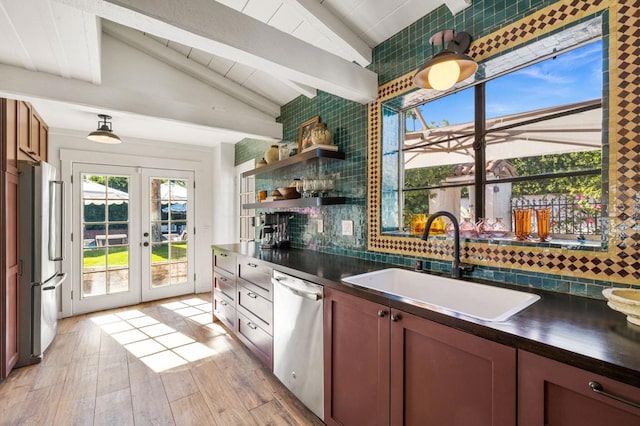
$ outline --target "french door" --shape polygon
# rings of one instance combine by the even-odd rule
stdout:
[[[73,167],[73,289],[72,298],[74,314],[106,309],[193,292],[194,288],[193,241],[193,173],[184,171],[160,170],[76,163]]]

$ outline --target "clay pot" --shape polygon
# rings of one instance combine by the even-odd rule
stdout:
[[[271,145],[271,147],[265,152],[264,157],[265,160],[267,164],[271,164],[277,162],[279,159],[279,146],[277,145]]]

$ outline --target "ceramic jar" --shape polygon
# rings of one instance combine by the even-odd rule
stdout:
[[[317,123],[315,127],[311,130],[311,139],[313,144],[318,145],[331,144],[332,140],[332,136],[331,132],[327,128],[326,123]]]
[[[279,146],[277,145],[271,145],[271,147],[265,152],[264,157],[265,160],[267,164],[271,164],[277,162],[279,159]]]

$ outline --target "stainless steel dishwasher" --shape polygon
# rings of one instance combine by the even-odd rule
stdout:
[[[323,362],[323,287],[274,270],[272,281],[274,288],[273,305],[274,311],[273,330],[274,352],[273,359],[275,376],[315,414],[324,421],[324,385]]]

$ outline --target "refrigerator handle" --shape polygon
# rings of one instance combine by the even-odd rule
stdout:
[[[63,225],[64,223],[64,204],[63,200],[64,196],[64,181],[50,180],[49,213],[49,259],[52,261],[60,261],[64,260],[63,254],[64,246],[64,237],[63,239],[64,231]],[[59,200],[60,210],[59,233],[56,233],[55,224],[56,226],[56,200]],[[54,197],[55,189],[56,184],[60,187],[60,193],[58,197]]]

